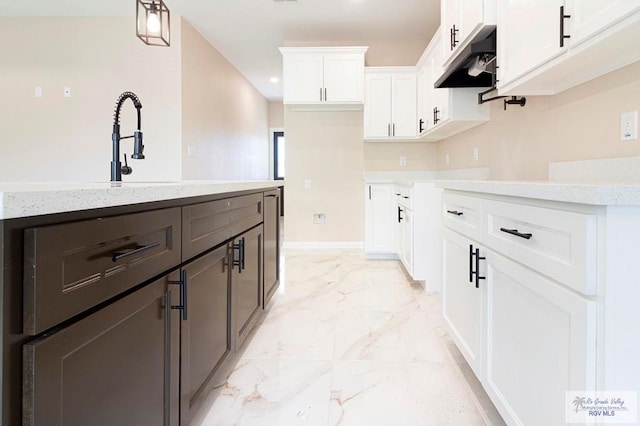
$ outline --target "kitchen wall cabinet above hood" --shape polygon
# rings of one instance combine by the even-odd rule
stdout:
[[[495,74],[496,54],[496,26],[486,26],[483,30],[478,33],[475,38],[462,49],[450,63],[441,76],[435,83],[435,88],[484,87],[493,87],[493,74]]]

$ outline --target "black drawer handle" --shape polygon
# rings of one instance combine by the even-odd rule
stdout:
[[[133,249],[121,252],[116,252],[112,253],[112,261],[115,262],[122,259],[142,252],[149,249],[159,246],[160,242],[155,243],[146,245],[138,245],[137,243],[135,249]]]
[[[403,196],[404,200],[405,199],[411,198],[408,196]]]
[[[532,233],[521,233],[516,229],[512,229],[500,228],[500,231],[529,240],[532,236]]]
[[[176,285],[180,285],[181,289],[180,294],[180,305],[175,305],[171,306],[171,309],[182,310],[182,317],[183,321],[187,321],[188,317],[187,312],[187,271],[183,269],[181,273],[181,280],[177,281],[169,281],[169,284]]]
[[[447,210],[447,213],[454,215],[459,216],[463,215],[463,212],[452,210]]]
[[[264,196],[267,197],[271,197],[275,198],[277,196],[272,194],[271,194],[269,195]]]

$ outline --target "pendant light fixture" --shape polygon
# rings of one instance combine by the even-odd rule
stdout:
[[[170,12],[163,0],[153,0],[149,1],[141,0],[136,0],[136,23],[137,37],[141,39],[145,44],[155,46],[170,46]]]

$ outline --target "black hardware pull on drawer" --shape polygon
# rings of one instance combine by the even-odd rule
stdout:
[[[531,233],[521,233],[516,229],[512,229],[500,228],[500,232],[501,231],[527,240],[533,237]]]
[[[447,213],[458,216],[462,216],[463,214],[464,213],[459,211],[453,210],[447,210]]]
[[[120,252],[116,252],[112,253],[112,261],[115,262],[122,259],[133,255],[138,254],[144,251],[160,245],[160,242],[150,244],[146,245],[142,245],[136,244],[134,249],[132,249]]]

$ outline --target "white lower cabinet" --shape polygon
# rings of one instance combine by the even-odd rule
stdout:
[[[365,252],[372,254],[377,253],[390,253],[395,251],[395,237],[394,226],[391,226],[395,219],[393,188],[393,184],[366,184],[365,189]]]
[[[605,328],[599,297],[605,300],[603,290],[589,294],[594,287],[574,285],[577,278],[584,279],[586,270],[602,268],[602,250],[595,250],[596,240],[587,236],[605,230],[596,231],[598,218],[602,218],[602,211],[585,207],[528,202],[489,195],[470,196],[464,193],[446,191],[443,197],[443,271],[442,312],[447,330],[507,424],[512,425],[564,425],[568,408],[565,393],[571,391],[624,390],[628,389],[602,388],[603,359],[598,357],[608,353],[602,333]],[[556,268],[545,268],[544,258],[556,261],[563,249],[567,254],[564,261],[570,268],[560,275]],[[574,252],[569,249],[579,242],[589,247]],[[564,237],[559,240],[547,238],[552,232]]]
[[[405,207],[401,212],[400,232],[401,236],[400,241],[401,241],[398,254],[406,270],[413,276],[414,274],[414,226],[413,211]]]
[[[503,256],[485,249],[480,256],[486,257],[485,268],[480,270],[486,274],[485,286],[486,302],[486,366],[482,384],[508,425],[565,425],[565,391],[570,390],[595,390],[596,372],[596,309],[595,302],[571,292],[545,277]]]
[[[478,377],[482,377],[483,357],[482,359],[484,286],[476,287],[474,281],[475,276],[471,276],[472,269],[470,248],[473,244],[473,241],[453,231],[446,229],[443,235],[443,260],[442,314],[451,336],[471,368]]]

